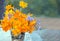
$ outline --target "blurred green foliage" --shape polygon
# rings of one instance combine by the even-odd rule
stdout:
[[[23,12],[25,13],[29,13],[30,12],[37,16],[41,16],[41,15],[54,17],[59,16],[60,16],[60,7],[59,3],[60,5],[60,0],[23,0],[29,4],[27,8],[26,9],[22,9]],[[5,4],[11,4],[15,6],[13,7],[20,9],[19,5],[19,1],[21,0],[10,0],[5,2],[7,3]]]

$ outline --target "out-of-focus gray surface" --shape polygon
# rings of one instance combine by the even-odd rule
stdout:
[[[43,40],[44,41],[60,41],[60,30],[40,30],[42,31],[37,31],[37,32],[41,37]]]
[[[60,30],[60,18],[55,18],[43,17],[36,17],[36,20],[40,20],[40,26],[42,26],[42,28],[55,30]]]

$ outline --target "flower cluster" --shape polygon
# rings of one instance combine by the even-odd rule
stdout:
[[[11,30],[13,35],[16,36],[22,33],[29,32],[30,33],[35,29],[34,25],[35,27],[36,20],[32,17],[29,15],[25,14],[19,10],[18,9],[14,10],[14,7],[11,5],[7,5],[6,7],[5,14],[4,12],[5,16],[4,15],[3,20],[1,22],[2,29],[5,31]],[[26,2],[22,1],[21,0],[19,6],[23,8],[26,8],[28,4]]]

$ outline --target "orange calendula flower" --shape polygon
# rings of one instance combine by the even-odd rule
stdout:
[[[1,24],[2,24],[2,28],[5,32],[6,31],[10,30],[12,26],[10,22],[7,20],[3,20]]]
[[[27,31],[26,27],[22,26],[21,28],[21,32],[25,32],[23,33],[27,32]]]
[[[25,8],[28,6],[28,3],[24,2],[25,1],[20,1],[19,4],[20,7]]]
[[[16,36],[18,35],[17,30],[13,29],[12,32],[13,35]]]
[[[34,20],[32,21],[31,21],[29,25],[32,26],[36,24],[36,21]]]

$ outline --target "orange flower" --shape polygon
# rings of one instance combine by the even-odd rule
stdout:
[[[21,13],[19,10],[16,10],[14,15],[13,16],[14,18],[18,18],[18,20],[21,16],[20,17]]]
[[[36,21],[34,20],[32,21],[31,21],[29,25],[32,26],[36,24]]]
[[[4,20],[0,23],[2,24],[2,28],[5,32],[6,31],[10,30],[12,26],[10,22],[8,20]]]
[[[23,13],[24,14],[21,14],[22,19],[23,18],[27,18],[27,15]]]
[[[12,30],[12,34],[15,36],[19,35],[21,33],[21,29],[17,28],[13,29]]]
[[[18,35],[17,30],[13,29],[12,32],[13,35],[16,36]]]
[[[25,33],[26,31],[27,33],[27,30],[23,25],[21,28],[21,32]]]

